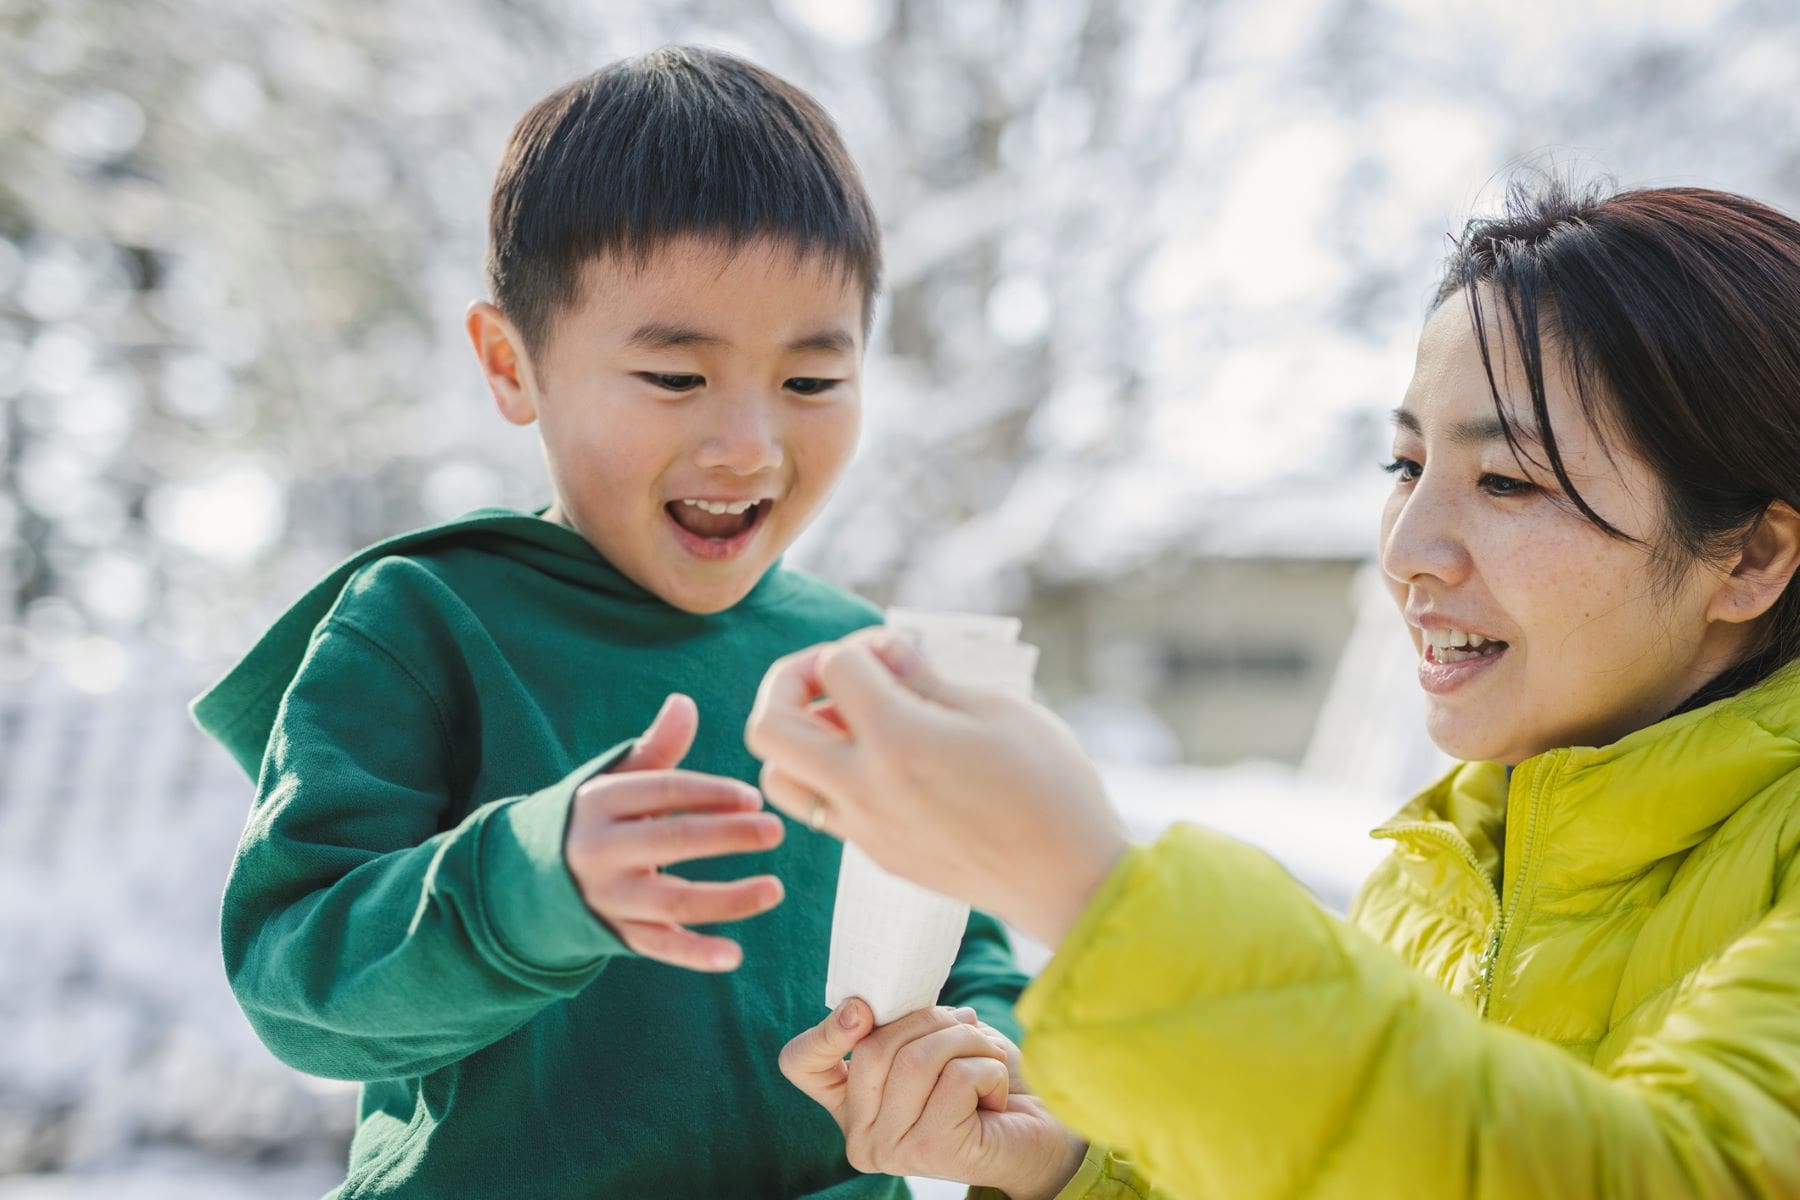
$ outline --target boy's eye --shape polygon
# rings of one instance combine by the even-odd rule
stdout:
[[[841,381],[836,379],[805,377],[798,377],[787,380],[784,386],[789,390],[804,396],[810,396],[822,394],[836,387]]]
[[[1416,482],[1422,470],[1421,466],[1416,461],[1401,457],[1397,457],[1391,461],[1381,465],[1381,469],[1392,475],[1396,476],[1399,482],[1404,483]]]
[[[638,377],[656,386],[670,391],[683,392],[690,391],[703,385],[704,377],[697,375],[648,372],[639,372]]]

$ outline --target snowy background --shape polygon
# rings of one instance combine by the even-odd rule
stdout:
[[[1072,588],[1102,589],[1177,549],[1259,556],[1362,555],[1372,541],[1385,411],[1397,402],[1446,236],[1519,165],[1613,174],[1622,184],[1705,183],[1800,208],[1800,9],[1781,0],[686,0],[132,0],[6,0],[0,7],[0,1023],[0,1197],[317,1195],[336,1181],[351,1110],[348,1091],[288,1073],[256,1045],[216,965],[216,900],[249,791],[222,754],[191,733],[180,705],[306,583],[358,544],[486,502],[534,505],[544,493],[535,443],[494,416],[459,333],[462,308],[479,290],[487,185],[511,122],[538,95],[602,62],[674,40],[741,51],[800,83],[832,109],[863,168],[888,232],[889,280],[868,365],[868,431],[857,467],[794,558],[881,601],[1019,611]],[[1269,846],[1328,903],[1341,905],[1379,847],[1360,836],[1433,769],[1394,628],[1362,575],[1341,665],[1303,757],[1198,769],[1068,703],[1111,757],[1113,794],[1142,835],[1178,818],[1204,820]]]

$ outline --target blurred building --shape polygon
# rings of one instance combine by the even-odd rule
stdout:
[[[1351,556],[1233,557],[1191,555],[1155,561],[1113,580],[1077,584],[1039,594],[1025,614],[1030,637],[1043,649],[1038,684],[1052,703],[1067,710],[1089,744],[1117,759],[1222,764],[1248,759],[1301,760],[1353,621],[1351,585],[1363,561]]]

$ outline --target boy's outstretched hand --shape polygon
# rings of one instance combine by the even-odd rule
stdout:
[[[673,693],[629,753],[605,773],[583,783],[576,792],[565,835],[564,859],[587,906],[632,950],[644,957],[698,971],[730,971],[742,963],[741,947],[727,938],[697,934],[683,926],[745,919],[779,905],[785,892],[777,876],[763,875],[726,882],[691,881],[662,873],[660,868],[679,861],[769,850],[781,842],[785,831],[779,817],[763,811],[759,791],[742,781],[675,769],[691,748],[699,718],[691,698]]]
[[[852,998],[816,1026],[793,1038],[780,1053],[782,1074],[830,1113],[845,1133],[847,1159],[858,1171],[935,1177],[998,1188],[1014,1200],[1053,1197],[1076,1172],[1085,1152],[1086,1144],[1058,1123],[1017,1078],[1018,1050],[1002,1033],[980,1022],[971,1009],[926,1008],[872,1030],[872,1013],[863,1001]]]

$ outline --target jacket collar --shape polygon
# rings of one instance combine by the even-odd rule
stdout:
[[[1648,726],[1604,747],[1563,747],[1528,759],[1508,774],[1498,763],[1463,763],[1372,833],[1403,840],[1451,835],[1465,843],[1485,875],[1498,884],[1502,857],[1516,863],[1523,854],[1537,857],[1540,884],[1567,890],[1621,881],[1703,841],[1747,801],[1800,766],[1800,662],[1742,692]]]

